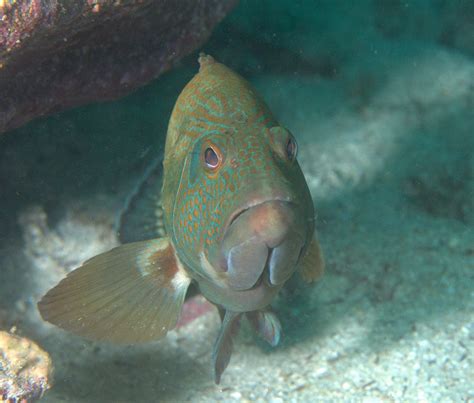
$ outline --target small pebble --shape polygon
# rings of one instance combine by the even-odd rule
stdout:
[[[51,385],[52,365],[49,355],[35,343],[26,338],[20,337],[10,333],[0,331],[0,397],[1,401],[21,402],[25,401],[32,402],[38,400]]]
[[[230,394],[230,395],[233,399],[240,400],[242,398],[242,394],[240,392],[236,391],[235,391]]]

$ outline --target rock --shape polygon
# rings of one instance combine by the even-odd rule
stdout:
[[[185,326],[201,316],[206,314],[216,309],[201,295],[197,295],[186,299],[185,303],[184,303],[180,318],[177,324],[177,328]]]
[[[110,100],[126,94],[136,88],[145,84],[173,66],[175,62],[201,45],[208,37],[212,29],[238,1],[236,0],[104,0],[0,0],[0,133],[18,127],[35,118],[91,102]]]
[[[36,344],[28,339],[23,338],[0,330],[0,401],[17,402],[35,401],[41,397],[45,391],[49,389],[51,385],[52,366],[50,356]]]

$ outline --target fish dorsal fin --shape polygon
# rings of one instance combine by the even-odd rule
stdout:
[[[187,289],[191,281],[179,260],[172,244],[168,237],[123,245],[90,259],[71,273],[44,296],[37,306],[44,319],[66,330],[91,339],[109,341],[119,343],[132,343],[143,342],[159,339],[175,326],[179,317]]]
[[[127,243],[162,237],[165,235],[161,194],[163,180],[162,169],[162,157],[159,157],[150,165],[142,179],[129,197],[122,212],[119,217],[117,228],[119,235],[120,242],[124,244]]]
[[[226,310],[222,322],[218,337],[215,343],[212,355],[212,359],[214,366],[214,379],[216,384],[220,384],[220,379],[222,374],[228,365],[232,354],[233,344],[233,338],[239,330],[242,313]]]
[[[304,281],[310,283],[315,281],[323,275],[325,266],[324,258],[318,241],[316,237],[314,237],[311,242],[305,255],[302,260],[300,267],[300,273]]]

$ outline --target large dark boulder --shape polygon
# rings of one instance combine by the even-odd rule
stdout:
[[[146,83],[168,69],[179,59],[201,45],[208,37],[212,29],[234,6],[237,0],[0,0],[0,133],[20,126],[34,118],[86,103],[117,98]]]

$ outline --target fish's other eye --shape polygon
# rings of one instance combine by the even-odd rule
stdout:
[[[296,141],[294,137],[289,130],[280,126],[276,126],[269,129],[270,141],[273,148],[276,152],[279,157],[286,161],[293,163],[296,159],[298,147]]]
[[[292,162],[296,159],[298,147],[296,142],[294,138],[293,137],[289,137],[286,144],[286,155],[289,161],[290,160]]]
[[[204,150],[204,161],[208,169],[214,169],[218,167],[220,163],[220,159],[217,152],[216,151],[213,147],[209,146]]]

